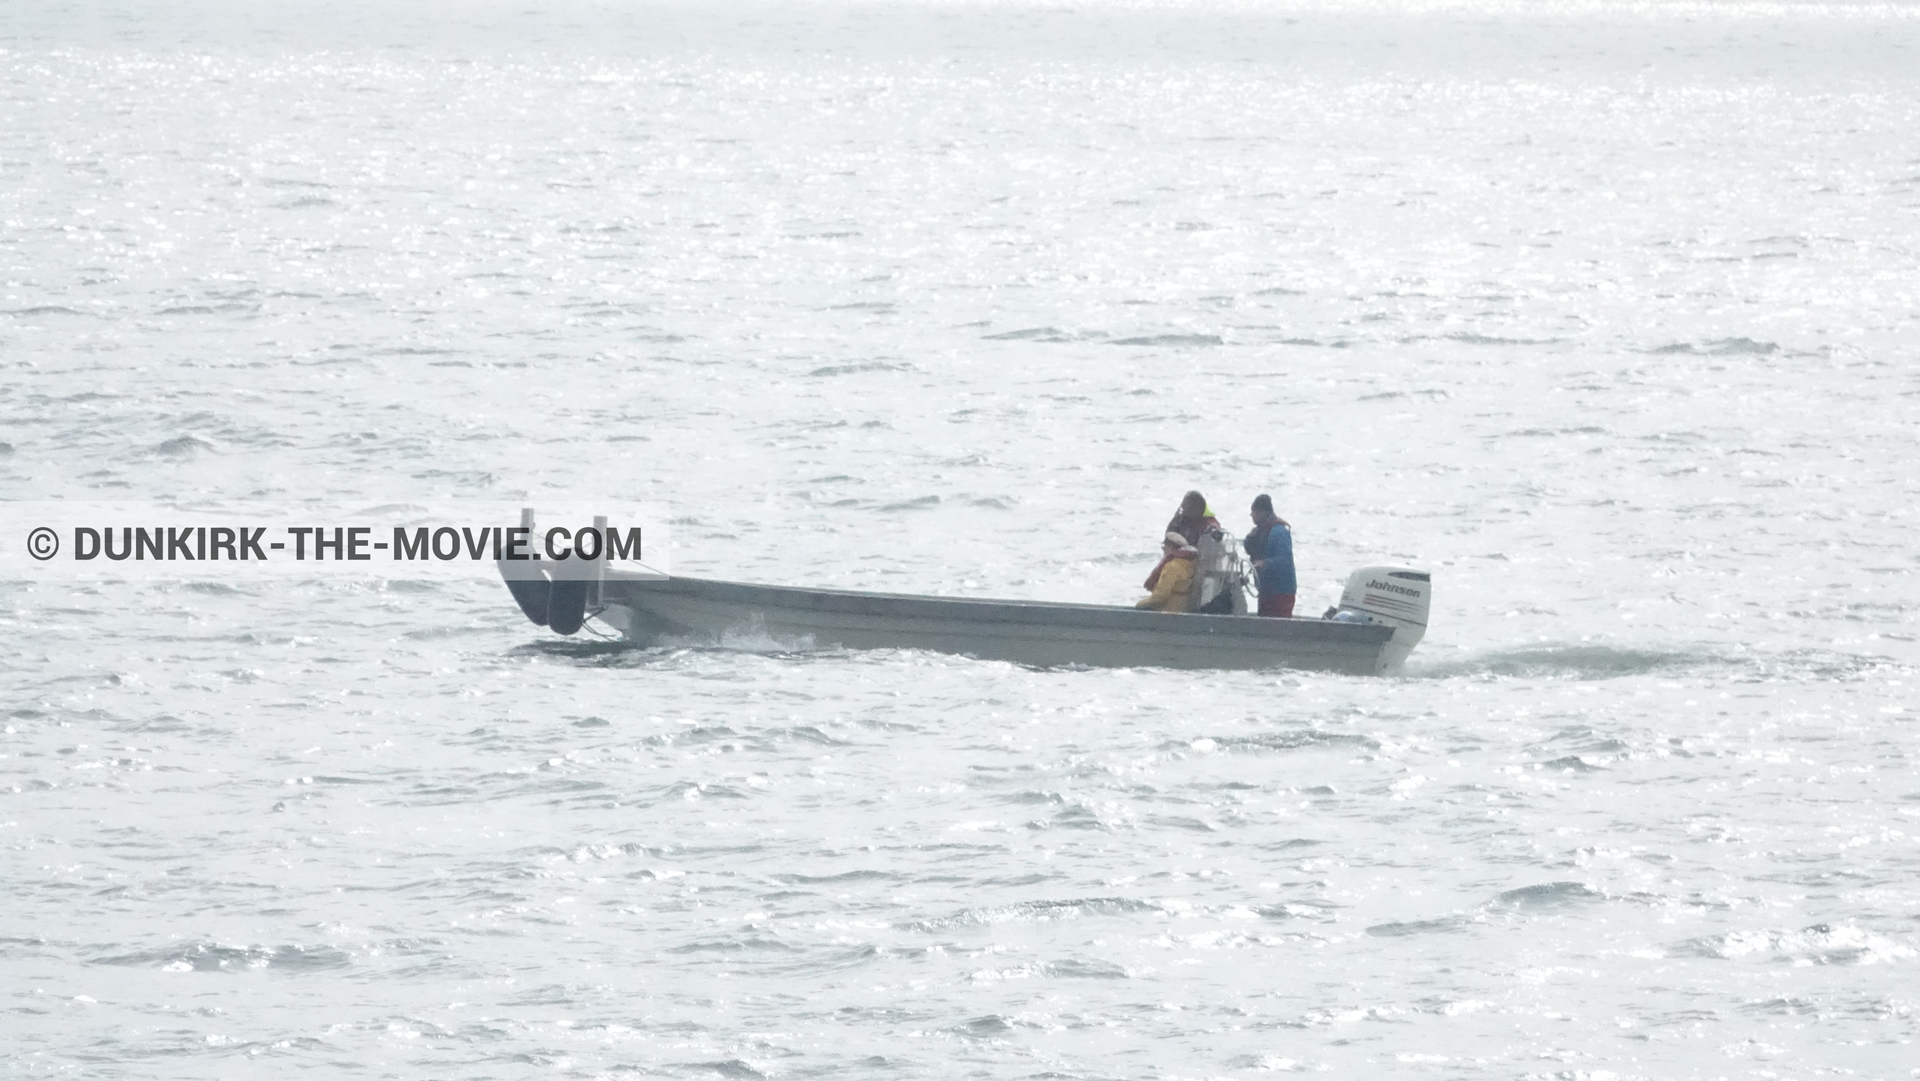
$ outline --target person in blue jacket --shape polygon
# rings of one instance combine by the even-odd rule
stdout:
[[[1244,539],[1244,546],[1254,568],[1258,602],[1257,614],[1261,616],[1290,617],[1293,613],[1297,590],[1290,525],[1275,514],[1270,496],[1262,493],[1254,499],[1250,512],[1255,526]]]

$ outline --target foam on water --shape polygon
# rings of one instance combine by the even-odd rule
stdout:
[[[0,1056],[15,1073],[199,1078],[268,1069],[445,1076],[1682,1077],[1905,1076],[1914,1029],[1917,622],[1914,220],[1920,153],[1913,5],[1706,4],[1467,4],[407,5],[8,6],[1,13],[0,496],[570,500],[606,493],[673,506],[677,569],[721,577],[941,594],[1130,602],[1173,500],[1199,485],[1236,527],[1252,493],[1271,490],[1297,532],[1304,612],[1329,604],[1353,566],[1407,560],[1435,570],[1434,626],[1400,676],[1045,670],[907,651],[817,650],[752,632],[649,648],[538,632],[495,582],[0,585],[0,864],[10,900],[0,930]]]

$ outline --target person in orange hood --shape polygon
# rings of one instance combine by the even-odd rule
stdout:
[[[1188,545],[1197,545],[1201,536],[1206,532],[1222,528],[1221,524],[1211,511],[1203,494],[1196,490],[1186,493],[1176,513],[1166,526],[1166,532],[1179,534]]]

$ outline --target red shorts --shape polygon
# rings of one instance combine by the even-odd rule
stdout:
[[[1280,617],[1291,617],[1295,606],[1296,594],[1261,594],[1259,597],[1257,614],[1261,616]]]

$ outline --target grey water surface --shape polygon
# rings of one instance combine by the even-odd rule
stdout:
[[[1180,492],[1201,487],[1235,529],[1263,490],[1295,528],[1304,612],[1319,612],[1355,566],[1405,560],[1435,572],[1433,629],[1401,676],[1041,670],[910,651],[834,652],[752,636],[648,650],[532,627],[495,580],[0,584],[0,1075],[21,1077],[768,1078],[1908,1078],[1920,1060],[1920,647],[1920,10],[1909,4],[1186,4],[102,3],[11,2],[0,21],[0,499],[626,500],[671,507],[677,571],[790,584],[1129,604]]]

